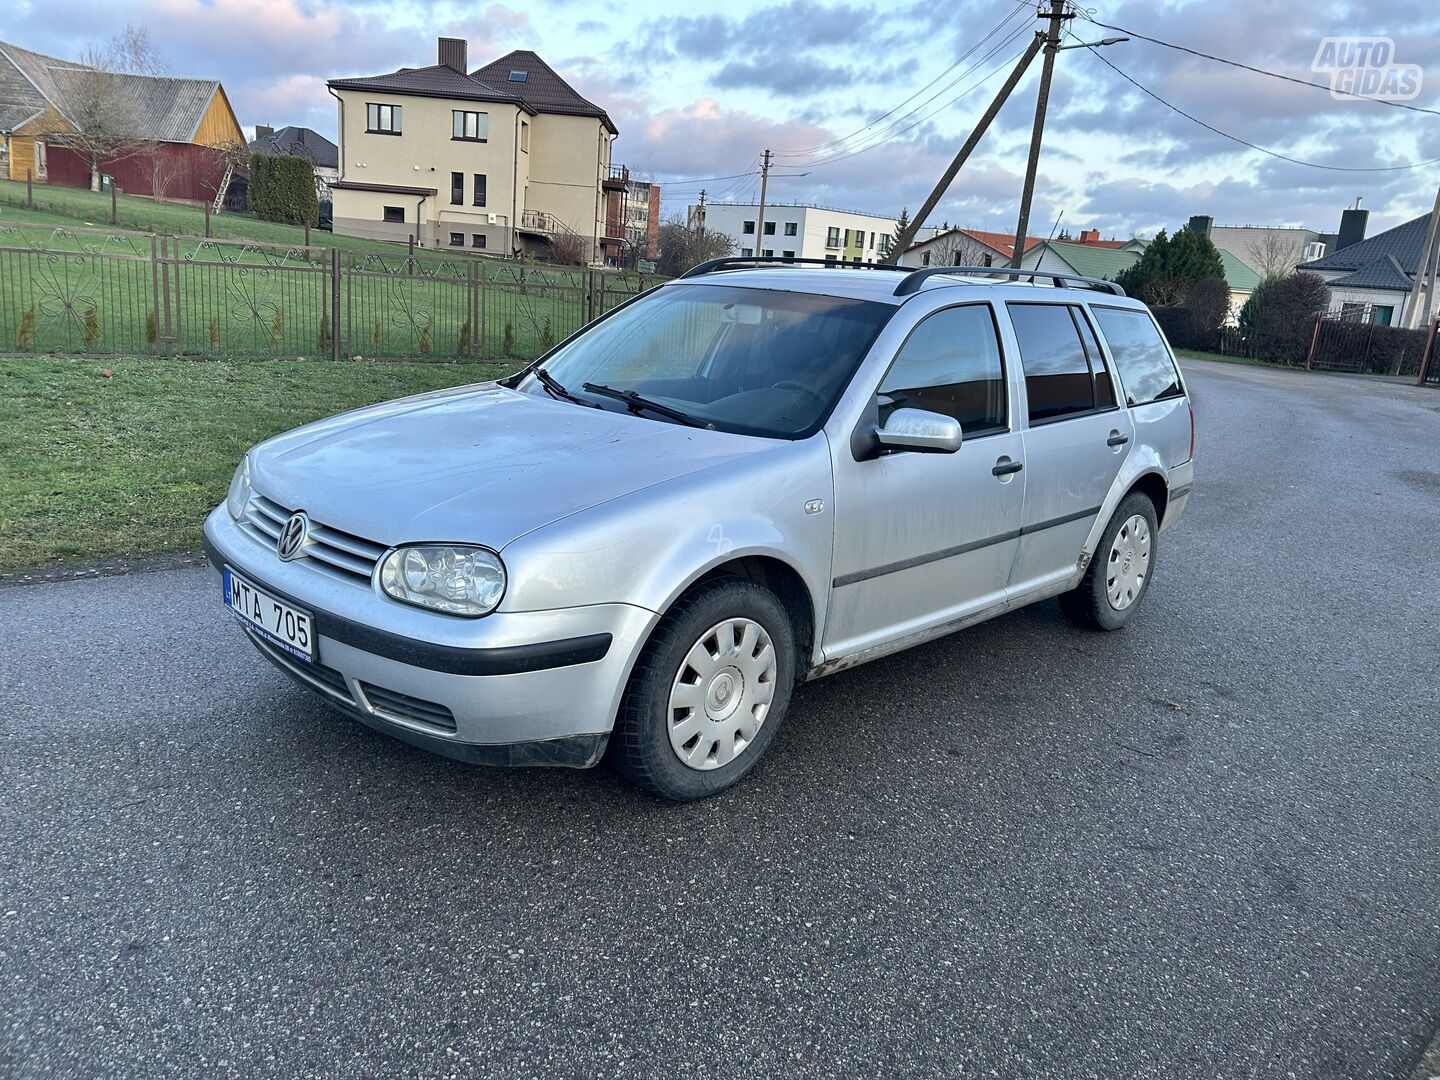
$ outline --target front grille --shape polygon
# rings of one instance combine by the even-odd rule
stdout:
[[[324,570],[347,579],[370,581],[376,564],[388,549],[382,545],[324,525],[311,519],[310,539],[304,551],[304,556],[312,559]],[[274,549],[284,525],[295,512],[258,493],[253,492],[240,525],[254,538]]]
[[[360,688],[374,711],[380,716],[418,724],[452,733],[458,729],[452,711],[443,705],[418,699],[402,693],[361,682]]]
[[[344,705],[355,707],[356,703],[350,692],[347,680],[340,672],[320,664],[299,661],[256,634],[246,631],[260,651],[277,666],[307,686]]]

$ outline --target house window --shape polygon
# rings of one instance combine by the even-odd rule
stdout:
[[[873,249],[875,247],[876,239],[876,234],[872,231],[870,234],[869,244],[868,246]]]
[[[508,74],[508,81],[518,83],[523,83],[527,81],[528,75],[527,71],[521,70],[511,70]]]
[[[398,223],[403,223],[405,219],[403,207],[385,206],[383,209],[383,219],[385,222]]]
[[[764,223],[764,235],[775,235],[776,231],[776,223],[772,221],[769,221]]]
[[[748,221],[744,221],[742,227],[742,234],[754,234],[755,230],[755,222],[752,220]]]
[[[763,249],[762,254],[765,258],[770,258],[774,257],[774,253],[773,249]]]
[[[487,247],[487,237],[483,234],[472,234],[472,248],[483,249]]]
[[[784,226],[784,236],[797,236],[797,222],[786,222]]]
[[[520,148],[522,152],[529,152],[530,147],[529,145],[530,127],[527,121],[521,121],[520,128]]]
[[[753,257],[754,249],[749,247],[741,248],[741,256],[746,258]]]
[[[1372,309],[1372,321],[1373,325],[1387,326],[1391,325],[1394,311],[1394,305],[1375,305]]]
[[[781,252],[784,258],[794,258],[796,254],[794,250],[785,250]]]
[[[825,260],[826,264],[832,264],[836,263],[836,256],[833,254],[825,254]]]
[[[460,172],[451,172],[451,198],[450,200],[452,205],[462,205],[464,201],[464,174]]]
[[[993,255],[988,253],[983,256],[982,262],[982,266],[989,267],[993,265]],[[957,251],[957,265],[959,265],[958,258],[959,253]]]
[[[487,190],[487,183],[486,174],[474,174],[473,178],[474,184],[474,200],[473,205],[480,207],[486,206]]]
[[[449,235],[450,239],[449,241],[451,246],[464,246],[464,234],[461,232],[451,232]]]
[[[452,139],[456,140],[486,142],[488,138],[488,113],[471,111],[452,110]]]
[[[840,246],[840,239],[838,227],[828,227],[827,234],[826,247],[836,247]]]
[[[399,135],[402,131],[402,107],[397,105],[367,103],[367,132]]]
[[[879,237],[879,249],[882,254],[888,254],[892,247],[893,237],[887,234]]]
[[[929,251],[922,253],[922,266],[929,266],[931,263],[931,255]]]

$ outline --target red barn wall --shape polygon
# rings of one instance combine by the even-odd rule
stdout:
[[[111,175],[124,193],[152,196],[153,162],[157,154],[166,159],[174,174],[165,191],[165,198],[203,202],[214,200],[214,188],[223,172],[223,157],[213,149],[189,143],[154,143],[140,153],[122,160],[103,163],[100,170]],[[48,180],[52,183],[81,188],[90,188],[89,170],[84,160],[75,152],[62,146],[47,145]]]

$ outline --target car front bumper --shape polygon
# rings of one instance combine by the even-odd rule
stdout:
[[[222,505],[205,521],[204,542],[218,584],[222,567],[227,565],[279,599],[313,613],[317,647],[315,663],[293,658],[247,629],[241,630],[268,660],[347,715],[408,742],[457,759],[490,764],[590,766],[602,755],[631,666],[659,615],[628,603],[531,612],[496,612],[481,619],[463,619],[425,611],[387,598],[372,584],[339,579],[309,558],[282,563],[272,548],[236,525]]]

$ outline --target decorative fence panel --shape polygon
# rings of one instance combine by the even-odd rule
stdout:
[[[0,227],[0,352],[184,357],[479,358],[531,360],[587,323],[664,279],[437,254],[355,253],[317,247],[291,247],[112,231]]]

